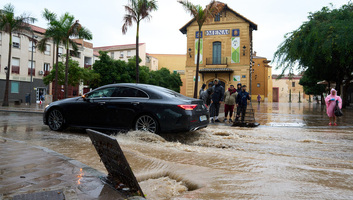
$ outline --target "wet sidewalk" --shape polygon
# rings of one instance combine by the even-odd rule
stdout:
[[[79,199],[127,199],[111,187],[103,183],[100,178],[106,175],[80,162],[64,156],[46,148],[30,146],[24,142],[0,137],[0,199],[68,199],[72,200]]]
[[[11,112],[17,112],[34,113],[43,113],[45,108],[47,104],[33,104],[29,105],[29,104],[22,103],[21,105],[17,105],[11,104],[7,107],[0,106],[0,111]]]

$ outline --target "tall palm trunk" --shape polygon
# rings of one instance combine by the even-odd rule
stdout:
[[[199,31],[198,44],[197,53],[197,57],[196,72],[195,79],[194,94],[194,98],[197,98],[198,84],[199,67],[200,53],[200,42],[201,32],[201,28],[200,26]]]
[[[137,26],[136,39],[136,83],[139,83],[139,22],[137,22]]]
[[[54,88],[54,101],[57,101],[58,97],[57,99],[58,93],[57,93],[58,77],[58,56],[59,58],[58,54],[59,46],[57,43],[56,48],[56,58],[55,69],[55,73]]]
[[[69,44],[67,41],[66,50],[66,57],[65,72],[65,78],[64,93],[64,98],[67,98],[68,96],[68,73],[69,57]]]
[[[4,97],[2,106],[9,106],[8,96],[9,94],[9,79],[11,68],[11,62],[12,46],[12,33],[10,30],[9,34],[10,38],[9,45],[8,62],[6,77],[6,81]]]

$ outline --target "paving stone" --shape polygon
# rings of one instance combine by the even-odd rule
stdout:
[[[127,199],[124,195],[115,190],[111,187],[105,185],[99,177],[105,177],[106,175],[90,167],[72,159],[64,156],[46,148],[29,146],[23,142],[5,138],[0,138],[0,200],[15,199],[37,199],[66,199],[74,200],[77,199]]]
[[[55,191],[50,191],[40,192],[28,194],[23,194],[14,196],[13,200],[50,200],[65,200],[65,197],[62,190],[57,190]]]

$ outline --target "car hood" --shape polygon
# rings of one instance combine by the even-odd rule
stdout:
[[[50,105],[55,105],[68,102],[73,102],[78,100],[82,98],[83,97],[72,97],[74,98],[69,98],[56,101],[51,103]]]

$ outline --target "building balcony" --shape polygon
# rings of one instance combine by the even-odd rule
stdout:
[[[35,69],[33,67],[32,71],[32,75],[35,76]],[[31,75],[31,68],[28,68],[28,75]]]
[[[11,69],[11,73],[14,74],[19,74],[20,72],[20,66],[12,66]]]
[[[228,57],[223,57],[215,58],[215,59],[211,57],[210,58],[206,58],[206,67],[219,68],[224,68],[228,67],[228,59],[229,61]]]

